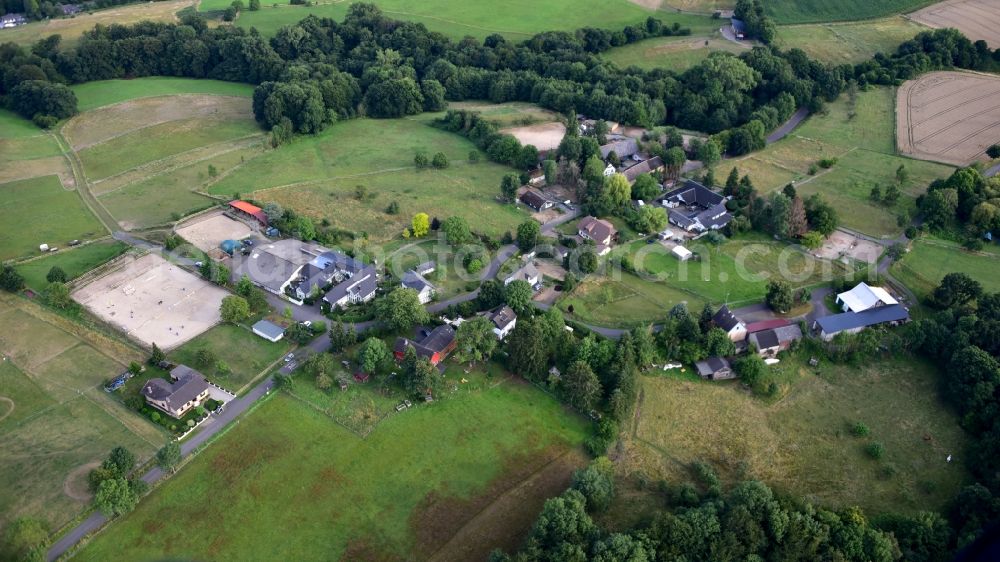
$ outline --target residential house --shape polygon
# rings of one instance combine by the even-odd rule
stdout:
[[[370,265],[331,288],[322,299],[330,304],[331,308],[345,308],[349,305],[368,302],[375,297],[378,286],[378,280],[377,271],[374,265]]]
[[[751,333],[748,337],[748,341],[757,351],[759,355],[766,357],[772,357],[778,353],[786,350],[791,346],[793,342],[800,340],[803,336],[800,328],[797,324],[786,323],[787,325],[775,328],[768,329]]]
[[[672,248],[671,252],[678,260],[682,261],[686,261],[690,259],[695,254],[683,246],[677,245]]]
[[[238,216],[254,220],[264,227],[268,227],[268,218],[261,208],[248,202],[239,200],[234,200],[229,203],[230,209]]]
[[[744,340],[747,334],[747,325],[740,319],[724,304],[712,317],[712,324],[717,327],[725,331],[731,341],[736,342]]]
[[[25,15],[20,13],[13,13],[0,16],[0,28],[11,28],[26,24],[28,21]]]
[[[502,340],[513,330],[516,325],[517,317],[514,311],[508,306],[503,306],[493,311],[481,313],[493,323],[493,332],[496,336],[498,340]]]
[[[181,418],[192,409],[198,406],[209,397],[209,383],[202,374],[184,365],[178,365],[170,371],[171,382],[160,378],[150,379],[142,389],[141,393],[148,404],[175,418]]]
[[[654,157],[643,161],[625,170],[623,174],[631,185],[638,179],[638,177],[644,174],[662,171],[665,167],[663,160],[659,157]]]
[[[720,229],[727,225],[733,218],[724,205],[727,198],[698,183],[687,179],[683,185],[667,193],[662,199],[662,205],[668,209],[669,222],[689,232],[701,232]]]
[[[578,224],[578,233],[581,238],[594,241],[598,248],[598,255],[604,255],[609,251],[614,238],[617,232],[613,225],[609,222],[592,216],[586,216]]]
[[[603,172],[603,176],[606,178],[611,176],[615,174],[617,170],[616,170],[615,166],[609,163],[606,167]]]
[[[402,275],[401,287],[412,289],[418,293],[418,297],[421,304],[427,304],[433,299],[436,289],[422,274],[415,270],[409,270]]]
[[[437,365],[447,357],[454,349],[456,345],[454,327],[444,324],[429,331],[422,328],[420,332],[422,337],[418,340],[413,340],[406,338],[397,338],[394,347],[394,356],[397,361],[401,361],[404,357],[408,347],[413,347],[418,357],[428,359],[433,365]]]
[[[731,18],[731,28],[733,36],[737,39],[742,40],[746,38],[747,32],[745,22],[741,20],[736,18]]]
[[[536,190],[528,188],[520,197],[520,201],[526,205],[539,212],[550,208],[553,206],[553,202],[545,198],[541,193]]]
[[[272,342],[278,342],[283,338],[285,330],[281,326],[266,320],[260,320],[253,325],[252,328],[253,333],[263,338]]]
[[[876,307],[896,305],[899,302],[894,298],[883,288],[870,286],[863,281],[849,291],[839,293],[836,298],[836,303],[841,306],[844,312],[860,312]]]
[[[819,332],[820,337],[825,341],[833,339],[837,334],[842,333],[855,334],[868,327],[884,324],[895,325],[909,321],[909,314],[905,307],[899,304],[893,304],[868,309],[861,312],[846,312],[817,319],[813,325],[813,329]]]
[[[504,279],[504,286],[508,285],[514,281],[521,280],[528,282],[533,288],[537,287],[541,281],[541,275],[533,263],[529,261],[520,268]]]
[[[639,151],[639,148],[636,139],[630,138],[621,138],[610,142],[604,145],[600,146],[601,159],[607,160],[608,156],[611,152],[615,152],[619,159],[624,160],[631,157]]]
[[[698,374],[701,378],[708,380],[723,380],[735,378],[736,374],[733,370],[728,360],[720,357],[712,357],[702,361],[696,362],[695,366]]]

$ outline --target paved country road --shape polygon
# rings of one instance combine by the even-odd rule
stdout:
[[[195,450],[206,443],[243,413],[257,400],[269,394],[274,384],[273,377],[268,377],[246,394],[227,403],[221,413],[213,413],[208,421],[203,424],[192,437],[181,444],[182,456],[187,457]],[[81,523],[54,543],[47,553],[47,560],[51,562],[64,554],[87,535],[97,530],[107,522],[108,518],[98,512],[94,512]],[[152,484],[164,477],[165,472],[155,466],[140,477],[146,482]]]
[[[767,144],[771,144],[780,140],[792,132],[809,114],[808,110],[804,107],[797,110],[788,121],[787,121],[771,133],[766,139]]]

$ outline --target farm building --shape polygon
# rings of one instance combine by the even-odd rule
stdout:
[[[855,334],[868,327],[884,324],[897,325],[909,320],[909,314],[905,307],[899,304],[894,304],[872,308],[861,312],[846,312],[817,319],[813,325],[813,329],[818,331],[821,338],[825,341],[833,339],[837,334],[842,333]]]
[[[728,306],[724,305],[712,316],[712,323],[717,327],[725,331],[732,342],[742,341],[746,337],[747,331],[747,327],[745,323],[731,312]]]
[[[335,288],[367,268],[364,264],[340,252],[333,251],[317,244],[288,239],[257,246],[247,255],[234,255],[231,269],[235,281],[245,274],[255,284],[274,294],[285,295],[300,301],[310,295],[324,290],[331,285]]]
[[[236,215],[255,220],[262,226],[267,227],[268,223],[268,220],[266,215],[261,208],[248,202],[239,200],[234,200],[229,203],[229,207]]]
[[[178,365],[170,371],[171,382],[158,378],[150,379],[143,388],[141,392],[148,404],[162,411],[175,418],[181,418],[192,409],[200,405],[209,395],[209,383],[201,373],[184,365]]]
[[[332,308],[344,308],[349,305],[367,302],[374,298],[378,286],[377,269],[373,266],[368,266],[335,285],[322,299],[329,303]]]
[[[426,304],[433,299],[435,292],[435,287],[420,273],[414,269],[404,273],[402,277],[401,286],[405,288],[409,288],[417,291],[419,300],[421,304]]]
[[[536,287],[541,282],[541,275],[533,263],[529,262],[504,279],[504,286],[508,285],[514,281],[521,280],[528,282],[532,287]]]
[[[668,209],[670,223],[690,232],[702,232],[708,230],[718,230],[727,225],[733,217],[726,208],[724,197],[701,184],[687,179],[683,186],[676,188],[665,195],[662,200],[662,205]]]
[[[748,337],[748,342],[754,346],[759,355],[766,357],[772,357],[778,353],[786,350],[796,341],[802,339],[802,332],[798,325],[790,324],[776,328],[768,329],[751,333]]]
[[[602,159],[607,159],[609,154],[613,152],[622,160],[629,158],[640,150],[636,139],[628,138],[621,139],[612,141],[604,145],[600,146],[600,152]]]
[[[719,357],[712,357],[703,361],[699,361],[695,365],[698,375],[702,378],[708,380],[723,380],[735,378],[736,375],[727,359]]]
[[[417,341],[404,338],[397,338],[394,347],[394,356],[397,361],[403,361],[407,347],[413,347],[418,357],[428,359],[433,365],[437,365],[447,357],[454,349],[456,345],[454,329],[450,325],[444,324],[429,331],[425,329],[420,329],[421,339]]]
[[[260,320],[253,325],[252,328],[253,333],[272,342],[278,342],[283,338],[285,330],[281,326],[266,320]]]
[[[502,340],[513,330],[516,325],[517,317],[515,312],[508,306],[503,306],[491,312],[487,312],[481,313],[491,321],[494,325],[493,332],[497,337],[497,339]]]
[[[623,174],[629,182],[631,184],[635,182],[639,176],[648,173],[658,172],[663,170],[665,166],[663,160],[659,157],[655,157],[643,161],[625,170]]]
[[[539,192],[533,189],[527,189],[520,197],[520,201],[526,205],[537,211],[542,211],[550,208],[553,206],[553,202],[547,199]]]
[[[839,293],[836,298],[836,304],[841,305],[843,312],[861,312],[869,309],[878,307],[895,305],[899,302],[894,298],[883,288],[870,286],[866,282],[862,282],[849,291]]]
[[[604,220],[598,219],[592,216],[587,216],[580,221],[578,225],[578,234],[581,238],[594,241],[598,246],[598,254],[603,255],[607,253],[617,232],[613,225],[609,222]]]
[[[671,249],[671,253],[681,261],[686,261],[693,256],[693,252],[692,252],[683,246],[678,245]]]

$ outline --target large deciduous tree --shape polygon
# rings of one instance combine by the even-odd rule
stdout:
[[[427,322],[429,318],[427,311],[420,302],[418,293],[414,289],[404,288],[397,288],[377,301],[375,305],[375,316],[391,330],[403,330],[411,328],[415,325]]]

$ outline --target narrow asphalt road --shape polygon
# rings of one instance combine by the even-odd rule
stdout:
[[[986,177],[992,177],[1000,173],[1000,163],[998,163],[985,170],[983,174]]]
[[[766,139],[767,144],[771,144],[780,140],[792,132],[809,114],[808,110],[804,106],[795,112],[789,120],[773,131]]]
[[[193,436],[181,444],[181,454],[185,457],[207,442],[235,420],[260,398],[267,395],[273,387],[273,379],[268,377],[246,394],[227,403],[219,413],[215,413],[197,430]],[[102,514],[95,511],[76,527],[59,539],[47,552],[47,560],[51,562],[63,555],[86,536],[103,526],[109,519]],[[155,466],[142,475],[142,481],[152,484],[164,477],[165,471]]]

